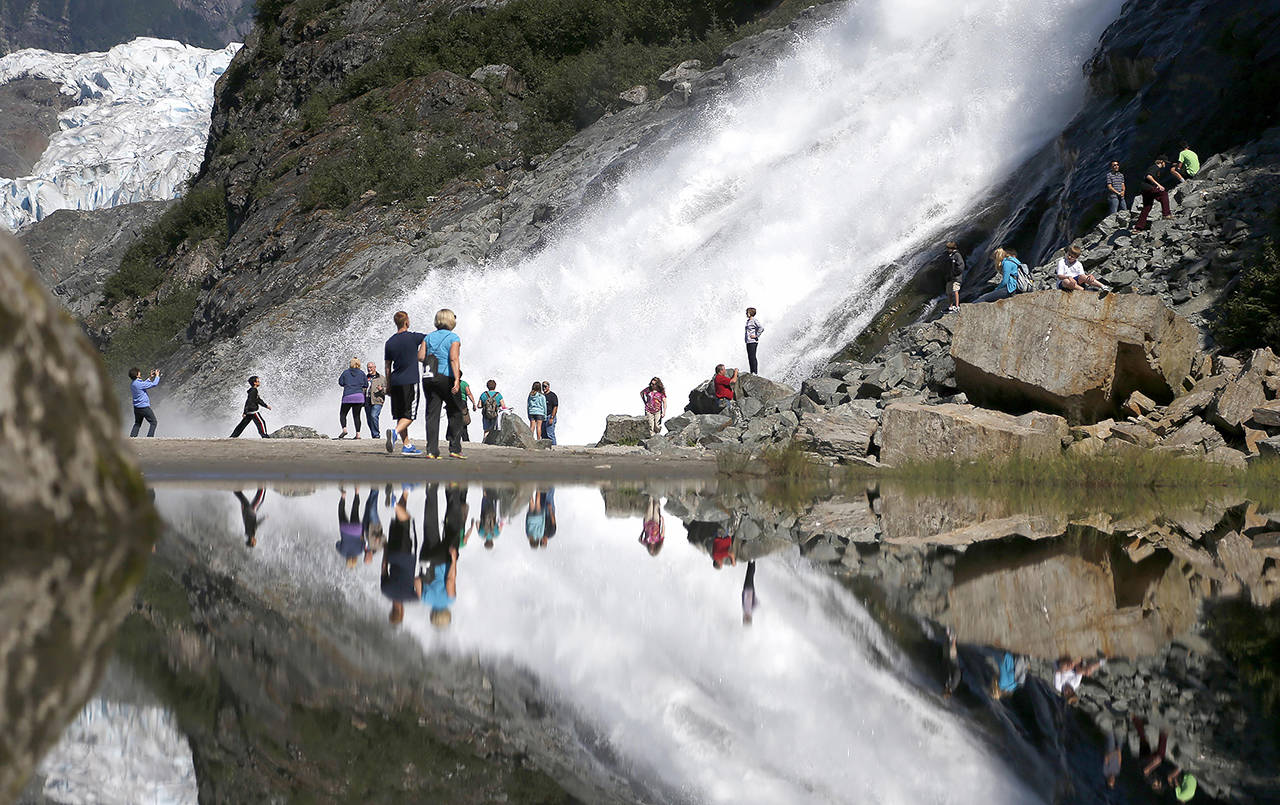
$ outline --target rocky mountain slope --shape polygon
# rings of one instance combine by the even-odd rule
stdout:
[[[103,50],[141,36],[166,38],[203,48],[220,48],[233,41],[242,41],[251,28],[254,0],[52,0],[0,0],[0,52],[6,53],[26,48],[36,48],[62,52],[80,53]]]
[[[11,178],[28,175],[48,146],[49,138],[59,130],[58,115],[72,104],[71,99],[62,94],[57,84],[41,78],[25,78],[10,81],[0,86],[0,177]]]

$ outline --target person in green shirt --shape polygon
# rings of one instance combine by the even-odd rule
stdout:
[[[1197,154],[1190,149],[1189,145],[1186,141],[1182,141],[1180,150],[1173,171],[1183,181],[1192,178],[1199,172],[1200,166],[1200,161]]]

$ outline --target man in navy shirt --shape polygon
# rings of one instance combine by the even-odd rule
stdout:
[[[409,330],[409,315],[402,310],[393,314],[397,332],[387,340],[384,350],[385,370],[388,386],[387,396],[390,401],[392,418],[396,423],[395,430],[388,429],[386,433],[386,452],[391,453],[394,449],[394,442],[398,434],[403,443],[402,454],[409,455],[421,454],[420,450],[411,444],[408,434],[409,426],[416,417],[418,404],[419,370],[419,350],[424,338],[423,334]]]

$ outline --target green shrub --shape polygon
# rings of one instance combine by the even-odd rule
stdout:
[[[119,269],[104,284],[104,303],[109,305],[121,300],[141,298],[156,290],[164,280],[164,271],[157,261],[183,242],[217,238],[221,242],[227,238],[227,222],[224,189],[219,185],[210,184],[193,188],[135,241],[126,251]]]
[[[1214,642],[1232,663],[1242,680],[1257,693],[1277,738],[1280,738],[1280,603],[1272,604],[1269,608],[1259,609],[1250,605],[1247,600],[1232,600],[1213,605],[1207,609],[1208,630]]]
[[[1214,330],[1215,336],[1224,347],[1234,350],[1268,347],[1280,353],[1280,259],[1274,242],[1268,240],[1256,262],[1245,270],[1232,294],[1223,305]]]
[[[118,374],[130,365],[156,365],[172,346],[172,339],[186,329],[190,325],[197,304],[198,296],[196,287],[186,287],[171,293],[146,310],[140,321],[120,328],[112,337],[104,355],[109,373]]]

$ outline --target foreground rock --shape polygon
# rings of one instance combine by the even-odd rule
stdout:
[[[16,242],[0,234],[0,415],[0,500],[4,500],[3,561],[0,565],[0,623],[4,623],[0,656],[0,800],[14,797],[44,750],[51,746],[96,687],[116,628],[126,614],[150,544],[157,532],[157,521],[138,472],[124,454],[116,412],[97,354],[64,311],[44,292]]]
[[[330,439],[327,435],[323,434],[312,428],[306,426],[294,425],[286,425],[269,434],[272,439]]]
[[[1066,421],[1056,416],[1034,413],[1019,417],[966,405],[948,404],[897,403],[887,407],[881,417],[880,462],[887,466],[900,466],[907,463],[945,459],[968,460],[982,458],[999,458],[1015,455],[1037,458],[1044,458],[1059,454],[1069,433]]]
[[[595,446],[600,447],[611,445],[638,445],[650,438],[651,435],[647,418],[642,416],[618,415],[608,415],[606,419],[606,426],[601,438]]]
[[[1190,371],[1200,343],[1197,330],[1154,297],[1115,293],[1101,298],[1095,293],[1046,291],[1016,296],[996,303],[965,305],[952,325],[951,355],[955,363],[956,384],[973,402],[1002,409],[1035,408],[1059,412],[1074,422],[1093,422],[1114,414],[1136,390],[1159,403],[1169,403]]]
[[[527,449],[537,448],[538,443],[529,425],[517,416],[506,413],[500,416],[497,425],[484,436],[483,443],[489,445]]]

